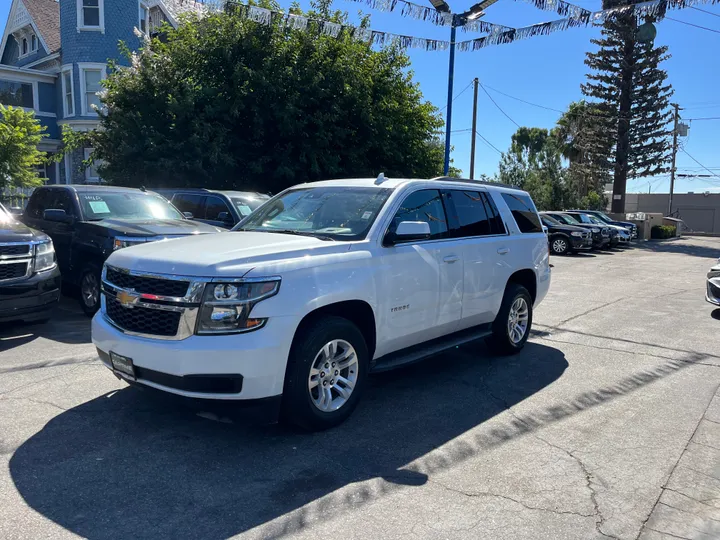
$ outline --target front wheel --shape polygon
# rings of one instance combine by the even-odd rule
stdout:
[[[100,275],[97,270],[90,268],[83,272],[80,283],[80,304],[83,311],[87,316],[91,317],[99,310],[100,304]]]
[[[567,239],[560,236],[558,236],[551,239],[551,248],[553,253],[557,255],[563,255],[568,253],[570,249],[569,243]]]
[[[515,354],[523,348],[529,336],[532,323],[532,299],[526,288],[516,283],[509,283],[506,289],[501,306],[492,327],[492,334],[488,339],[489,346],[496,352],[503,354]]]
[[[357,404],[364,389],[369,363],[367,347],[362,334],[354,324],[343,318],[332,315],[316,319],[301,327],[292,347],[287,369],[283,395],[282,415],[284,420],[312,431],[320,431],[336,426],[350,416]]]

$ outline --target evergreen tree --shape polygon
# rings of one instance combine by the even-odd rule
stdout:
[[[669,124],[672,114],[669,108],[669,99],[673,92],[670,85],[666,83],[667,73],[659,67],[661,62],[669,57],[666,47],[655,47],[652,42],[639,42],[636,37],[637,19],[633,14],[620,13],[607,20],[603,26],[601,39],[591,40],[600,50],[588,53],[585,62],[591,70],[581,88],[585,95],[598,101],[592,105],[597,109],[596,114],[589,115],[589,156],[597,170],[614,171],[614,194],[622,194],[622,198],[612,200],[612,212],[624,213],[625,194],[627,179],[646,177],[664,173],[669,170],[670,157]],[[603,5],[605,9],[628,3],[627,0],[604,0]]]

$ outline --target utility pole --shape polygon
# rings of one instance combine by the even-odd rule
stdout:
[[[670,173],[671,177],[670,183],[669,198],[668,215],[672,214],[672,206],[674,187],[676,168],[677,141],[678,133],[679,107],[678,104],[672,104],[674,111],[674,120],[673,137],[672,154],[671,169]]]
[[[474,179],[474,166],[475,158],[476,136],[477,114],[477,103],[478,93],[479,79],[475,77],[474,82],[473,114],[472,125],[471,151],[470,160],[470,172],[469,177],[471,180]]]

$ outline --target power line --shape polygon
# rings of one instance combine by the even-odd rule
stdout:
[[[472,80],[466,87],[457,94],[456,95],[452,100],[453,104],[456,99],[457,99],[468,89],[472,86],[473,82]],[[439,112],[443,112],[447,107],[447,105],[446,105],[440,109]]]
[[[493,149],[497,152],[502,155],[503,153],[482,135],[479,132],[475,131],[475,132],[489,147]]]
[[[713,16],[720,17],[720,14],[715,13],[699,8],[692,6],[690,6],[690,8]]]
[[[534,103],[516,97],[486,85],[482,85],[484,89],[486,87],[491,90],[507,97],[526,104],[547,110],[557,112],[562,114],[564,111],[557,109]]]
[[[719,176],[711,170],[706,167],[686,151],[686,150],[682,149],[683,152],[695,162],[712,175],[720,179],[720,176]]]
[[[703,117],[699,118],[689,118],[685,120],[692,121],[711,120],[720,120],[720,117]]]
[[[521,126],[509,116],[497,103],[492,97],[486,89],[482,83],[480,83],[480,87],[482,88],[484,92],[501,113],[519,128]]]
[[[668,20],[694,27],[700,29],[720,34],[720,30],[718,30],[687,22],[679,20],[669,17],[666,16],[665,19]]]

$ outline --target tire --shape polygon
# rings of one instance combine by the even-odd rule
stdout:
[[[556,236],[552,237],[550,242],[551,252],[556,255],[563,255],[567,254],[570,250],[570,242],[566,237],[562,236]]]
[[[87,267],[81,274],[79,289],[79,299],[80,305],[83,311],[88,317],[92,317],[100,309],[100,293],[101,273],[97,268],[91,267]],[[94,290],[92,295],[90,295],[90,290],[94,282]]]
[[[494,352],[505,355],[518,353],[524,346],[529,336],[532,324],[533,309],[531,296],[525,287],[512,282],[507,285],[500,309],[492,326],[492,334],[487,340],[490,347]],[[518,338],[517,334],[511,334],[510,327],[511,313],[514,320],[522,327],[522,309],[520,309],[520,319],[516,319],[514,314],[518,307],[522,308],[523,302],[525,309],[525,324],[522,335]]]
[[[348,418],[357,405],[365,386],[369,367],[369,356],[366,343],[360,330],[352,323],[344,318],[333,316],[323,316],[310,321],[299,328],[292,346],[286,371],[282,403],[281,420],[311,431],[322,431],[338,425]],[[346,382],[338,383],[338,377],[347,382],[354,382],[350,388]],[[347,398],[342,396],[348,389],[352,388]],[[353,356],[349,349],[354,350],[354,362],[350,360]],[[320,388],[324,388],[324,396],[320,393]]]

